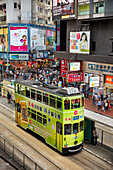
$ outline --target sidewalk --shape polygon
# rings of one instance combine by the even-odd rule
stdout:
[[[113,152],[97,144],[96,146],[92,145],[90,142],[86,142],[85,140],[84,145],[84,151],[85,149],[88,153],[89,152],[97,157],[98,157],[106,162],[108,162],[113,165]],[[98,113],[98,109],[97,108],[94,110],[92,106],[91,105],[91,101],[92,103],[91,99],[85,99],[85,108],[89,109],[90,108],[91,110],[91,107],[94,111],[94,112],[97,111]],[[4,103],[9,107],[13,109],[14,108],[14,104],[12,101],[10,104],[7,102],[7,98],[0,97],[0,102]],[[110,116],[110,114],[107,114],[111,112],[111,111],[107,111],[105,113],[104,111],[104,116]],[[112,117],[113,119],[113,114]],[[89,102],[89,106],[88,104]],[[113,111],[112,109],[112,113]]]
[[[87,99],[89,100],[85,99],[85,108],[89,110],[91,110],[95,112],[98,112],[99,113],[110,117],[113,118],[113,108],[112,106],[112,110],[105,110],[105,112],[103,111],[98,111],[98,107],[96,106],[97,107],[92,106],[92,102],[93,104],[92,99],[92,98]]]

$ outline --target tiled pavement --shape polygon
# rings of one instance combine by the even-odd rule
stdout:
[[[100,110],[99,112],[98,109],[97,104],[96,107],[92,106],[92,102],[93,104],[92,99],[92,98],[87,99],[89,100],[85,99],[85,108],[89,110],[91,110],[95,112],[98,112],[99,113],[110,117],[113,118],[113,107],[112,105],[112,110],[105,110],[105,112]]]

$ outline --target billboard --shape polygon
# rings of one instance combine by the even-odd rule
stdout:
[[[53,20],[60,19],[74,18],[75,16],[75,0],[53,0]]]
[[[54,44],[56,36],[56,32],[52,30],[46,30],[46,35],[47,37],[46,41],[47,49],[54,49]]]
[[[22,51],[27,52],[28,50],[28,33],[27,29],[29,28],[25,27],[10,27],[10,51],[15,51],[13,52],[18,51]]]
[[[79,71],[80,69],[80,62],[73,62],[75,63],[70,63],[70,71]]]
[[[98,87],[99,85],[99,77],[90,77],[90,82],[89,87]]]
[[[70,32],[70,53],[78,53],[89,54],[90,52],[90,31],[86,31],[84,32]]]
[[[8,28],[0,28],[0,51],[7,51],[8,47]]]
[[[46,50],[46,30],[35,28],[30,28],[30,49],[33,50],[37,51],[40,50]]]

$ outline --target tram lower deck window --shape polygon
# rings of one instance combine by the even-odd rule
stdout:
[[[74,123],[76,124],[73,124],[73,134],[78,133],[78,123]]]
[[[32,113],[31,114],[31,118],[35,120],[36,120],[36,114]]]
[[[37,117],[37,121],[42,124],[42,117],[38,116]]]
[[[71,135],[71,124],[65,124],[64,127],[64,135]]]

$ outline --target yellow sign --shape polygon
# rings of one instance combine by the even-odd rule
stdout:
[[[0,31],[0,51],[7,51],[8,47],[8,28],[1,28]]]
[[[62,19],[66,19],[70,17],[70,15],[66,15],[61,17]]]

